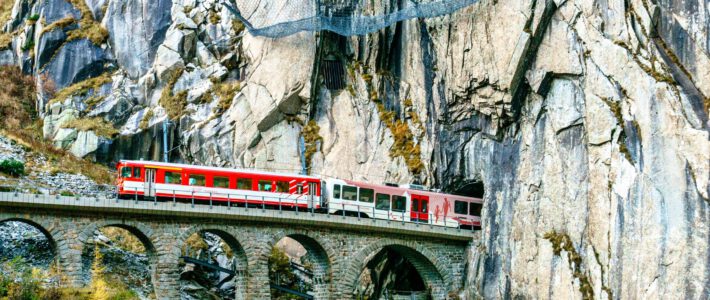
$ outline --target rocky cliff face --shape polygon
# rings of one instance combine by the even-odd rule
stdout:
[[[710,152],[708,110],[710,103],[710,7],[704,0],[487,0],[449,16],[424,20],[411,20],[373,34],[345,38],[326,33],[302,33],[276,40],[250,36],[216,1],[147,1],[17,0],[5,26],[0,62],[19,65],[38,78],[45,137],[78,155],[105,161],[127,158],[160,159],[162,120],[174,120],[168,128],[171,159],[204,164],[299,172],[305,164],[311,173],[378,182],[420,182],[452,192],[484,193],[483,240],[472,247],[467,296],[558,298],[707,298],[710,294],[710,185]],[[92,127],[65,126],[76,119],[94,120]],[[106,126],[118,128],[119,135],[98,133]]]

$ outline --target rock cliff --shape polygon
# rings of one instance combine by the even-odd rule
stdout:
[[[298,172],[305,166],[310,173],[377,182],[417,182],[452,192],[484,196],[483,241],[471,248],[466,297],[593,298],[708,298],[710,294],[710,146],[708,112],[710,105],[710,5],[702,0],[485,0],[449,16],[404,22],[372,34],[347,38],[327,33],[301,33],[277,40],[251,36],[217,1],[17,0],[4,22],[0,45],[0,64],[14,64],[35,75],[40,89],[37,102],[44,120],[44,136],[77,155],[108,162],[123,158],[161,159],[163,120],[172,120],[166,127],[171,161]],[[71,120],[96,120],[93,127],[71,128]],[[114,127],[119,134],[107,134],[103,127]]]

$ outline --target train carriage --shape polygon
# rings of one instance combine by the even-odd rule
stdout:
[[[286,209],[300,208],[325,213],[408,222],[416,222],[448,227],[471,228],[480,227],[481,199],[435,192],[411,185],[382,185],[330,178],[324,179],[312,176],[257,171],[197,166],[182,164],[124,160],[119,162],[118,166],[119,175],[117,181],[118,193],[120,197],[134,199],[148,199],[199,202],[208,201],[213,204],[245,205]]]
[[[197,166],[180,164],[139,161],[120,161],[118,167],[119,175],[117,183],[119,196],[126,198],[147,198],[206,201],[210,200],[214,203],[246,204],[266,206],[295,207],[318,210],[322,207],[320,195],[320,179],[316,177],[245,170]]]
[[[346,180],[332,179],[326,179],[324,184],[325,196],[328,202],[327,208],[329,213],[372,218],[424,223],[450,227],[480,227],[480,215],[482,204],[482,199],[434,192],[425,190],[421,188],[414,188],[410,185],[398,186],[379,185]]]

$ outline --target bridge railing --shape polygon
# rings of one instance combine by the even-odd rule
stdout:
[[[128,191],[129,195],[127,199],[124,191],[123,197],[119,197],[118,188],[114,185],[98,185],[83,188],[81,194],[62,188],[39,187],[38,183],[28,179],[0,179],[0,192],[12,192],[16,194],[33,195],[35,199],[42,195],[49,195],[57,199],[67,198],[84,199],[92,199],[96,202],[102,201],[109,205],[120,202],[127,203],[152,202],[156,205],[159,203],[172,202],[174,207],[178,203],[184,203],[193,208],[200,205],[209,206],[210,210],[214,206],[239,207],[246,210],[256,209],[263,210],[293,211],[297,214],[302,213],[312,214],[321,213],[327,214],[330,210],[340,212],[331,216],[343,218],[382,220],[389,222],[412,223],[418,226],[439,227],[475,231],[474,223],[481,219],[442,217],[430,212],[424,213],[377,209],[371,205],[361,205],[354,203],[337,203],[334,208],[317,210],[314,206],[303,208],[309,204],[308,197],[296,197],[287,193],[285,197],[269,196],[261,196],[255,197],[246,193],[232,192],[205,192],[193,193],[189,197],[179,194],[186,192],[173,189],[156,188],[156,193],[163,195],[173,195],[168,197],[142,197],[143,189],[137,188]],[[229,199],[227,201],[215,199]]]

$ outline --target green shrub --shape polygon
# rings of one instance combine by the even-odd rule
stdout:
[[[21,176],[25,174],[25,168],[24,163],[21,162],[13,159],[8,159],[10,160],[3,160],[0,164],[0,172],[7,174],[11,176],[16,177]]]
[[[72,197],[76,195],[73,192],[65,190],[64,190],[60,192],[60,195],[63,196]]]
[[[30,21],[35,21],[39,20],[40,16],[39,14],[34,14],[28,17],[29,22]]]

